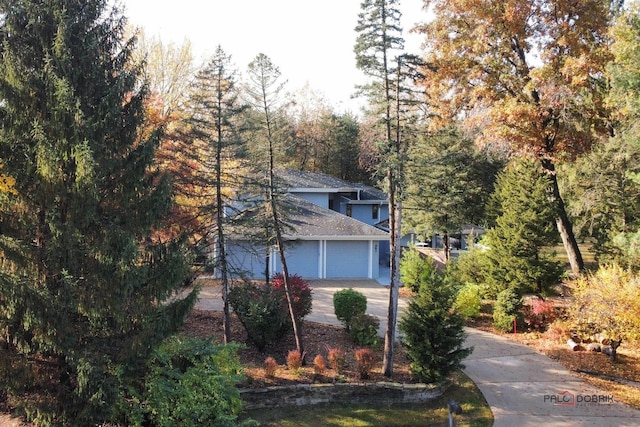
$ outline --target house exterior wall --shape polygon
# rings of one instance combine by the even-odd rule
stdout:
[[[290,243],[286,250],[287,264],[290,274],[296,274],[304,278],[310,279],[325,278],[329,279],[342,278],[370,278],[377,279],[379,275],[379,254],[380,248],[384,241],[325,241],[311,240]],[[250,249],[245,245],[238,243],[232,243],[227,246],[227,255],[233,264],[242,268],[242,275],[252,279],[263,279],[265,274],[266,256],[266,248]],[[282,271],[281,265],[277,251],[272,250],[270,262],[270,275]],[[242,276],[236,267],[234,277]]]
[[[329,209],[329,194],[321,192],[296,192],[295,195],[299,197],[326,209]]]
[[[226,254],[231,266],[230,272],[233,277],[240,277],[245,276],[252,279],[262,279],[265,277],[266,259],[266,247],[253,246],[246,242],[228,242],[226,248]]]

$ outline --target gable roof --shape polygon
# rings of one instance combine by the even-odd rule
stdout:
[[[377,228],[340,213],[322,207],[296,196],[288,195],[287,200],[292,207],[286,222],[293,227],[294,231],[285,238],[292,240],[385,240],[389,238],[388,233]]]
[[[314,190],[321,190],[327,192],[350,192],[357,191],[358,187],[353,184],[338,178],[326,174],[306,171],[301,171],[289,169],[282,169],[277,172],[279,178],[282,179],[289,188],[289,191],[296,192]]]
[[[291,193],[310,192],[339,193],[358,193],[358,199],[350,201],[355,203],[375,201],[385,203],[387,202],[387,196],[385,192],[374,187],[358,183],[353,183],[325,174],[321,173],[288,169],[283,169],[278,171],[279,178],[283,180]]]

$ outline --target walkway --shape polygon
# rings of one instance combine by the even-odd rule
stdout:
[[[478,330],[467,328],[468,337],[466,345],[475,347],[473,353],[466,359],[464,372],[475,382],[484,395],[494,414],[494,427],[542,427],[546,426],[563,427],[640,427],[640,412],[613,400],[606,392],[596,389],[554,361],[524,345],[513,342],[506,338]],[[338,325],[338,321],[333,313],[333,292],[350,286],[365,294],[368,302],[367,312],[380,318],[380,334],[385,331],[389,292],[387,288],[372,280],[337,281],[325,280],[313,280],[313,312],[304,319],[315,322]],[[221,310],[220,288],[207,287],[202,290],[196,308],[207,310]],[[406,300],[400,299],[399,313],[406,309]]]
[[[531,427],[554,426],[580,427],[587,426],[607,427],[640,426],[640,412],[615,401],[608,393],[591,386],[556,362],[524,345],[512,342],[507,338],[474,329],[467,328],[467,344],[474,347],[473,353],[466,359],[464,372],[477,384],[491,408],[495,418],[494,427]]]

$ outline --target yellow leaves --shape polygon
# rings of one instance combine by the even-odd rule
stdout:
[[[0,193],[5,193],[17,195],[18,194],[15,188],[16,179],[12,177],[0,173]],[[0,170],[5,166],[0,162]]]
[[[590,328],[592,332],[607,332],[612,339],[640,339],[640,331],[637,327],[640,322],[640,278],[635,274],[616,265],[600,267],[595,273],[581,277],[573,282],[573,294],[575,301],[572,305],[571,314],[577,325],[583,328]]]

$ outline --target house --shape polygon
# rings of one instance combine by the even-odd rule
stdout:
[[[310,279],[334,279],[341,278],[364,279],[379,279],[382,261],[383,267],[388,258],[388,233],[373,225],[388,217],[388,203],[383,192],[369,186],[351,183],[320,173],[283,170],[277,173],[287,194],[286,201],[291,210],[287,214],[287,223],[292,228],[285,231],[286,246],[285,251],[289,272]],[[260,247],[237,236],[227,244],[227,257],[246,278],[263,278],[268,268],[269,274],[281,271],[281,266],[276,248]]]

